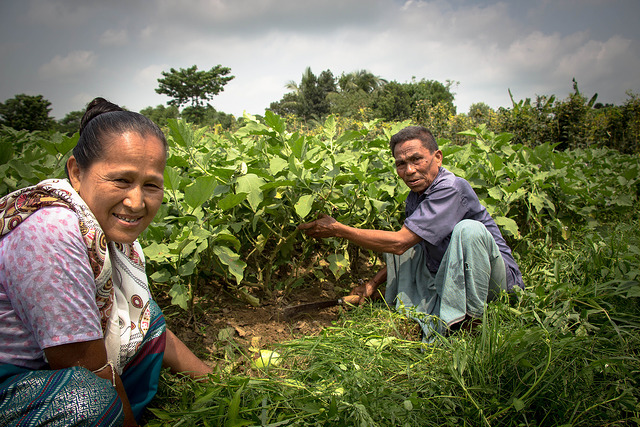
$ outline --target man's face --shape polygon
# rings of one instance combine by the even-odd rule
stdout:
[[[443,154],[439,149],[432,153],[427,149],[419,139],[414,139],[397,144],[394,149],[394,154],[396,169],[399,176],[412,191],[420,193],[427,189],[431,184],[438,174],[439,168],[442,164]]]

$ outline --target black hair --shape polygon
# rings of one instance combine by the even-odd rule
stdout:
[[[138,113],[127,111],[99,96],[89,103],[81,120],[79,140],[73,150],[73,155],[80,169],[87,169],[96,161],[102,158],[106,144],[110,143],[111,137],[129,132],[134,132],[142,136],[152,136],[157,138],[161,141],[166,153],[167,147],[166,138],[161,130],[153,121]]]
[[[407,141],[417,139],[421,141],[424,147],[432,153],[438,150],[438,145],[432,133],[426,128],[422,126],[408,126],[392,136],[390,140],[390,147],[393,156],[394,154],[394,150],[396,145]]]

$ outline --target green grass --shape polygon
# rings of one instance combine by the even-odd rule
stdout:
[[[415,325],[379,303],[346,312],[339,322],[318,336],[296,339],[276,347],[284,363],[267,371],[252,371],[253,375],[219,372],[205,385],[165,376],[158,397],[151,405],[156,418],[149,420],[148,426],[172,425],[353,426],[552,426],[636,425],[640,424],[639,390],[640,370],[640,258],[638,254],[640,239],[637,220],[629,225],[582,231],[560,246],[533,241],[520,262],[527,285],[525,291],[491,304],[486,312],[482,328],[472,336],[462,332],[428,347],[418,341]]]

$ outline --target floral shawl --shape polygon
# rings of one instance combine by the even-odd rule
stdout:
[[[95,297],[100,316],[108,358],[121,374],[128,360],[135,354],[149,328],[150,316],[149,302],[150,294],[145,269],[144,255],[138,241],[131,244],[121,244],[107,241],[104,233],[90,209],[70,184],[68,180],[49,179],[32,186],[18,190],[0,199],[0,238],[9,233],[34,212],[43,207],[54,206],[68,208],[75,212],[79,220],[80,231],[88,251],[89,259],[95,280]]]

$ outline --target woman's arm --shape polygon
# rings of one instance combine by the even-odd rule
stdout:
[[[68,368],[74,366],[78,366],[83,367],[93,372],[99,377],[107,380],[111,383],[115,377],[115,385],[117,393],[122,402],[125,417],[124,426],[137,426],[127,395],[121,380],[117,372],[113,372],[111,366],[107,365],[107,354],[103,338],[102,339],[83,342],[66,344],[53,347],[45,348],[44,351],[50,366],[53,370]]]
[[[168,368],[174,373],[180,373],[185,374],[195,379],[200,379],[213,372],[212,368],[207,365],[188,349],[184,343],[174,334],[167,328],[166,333],[166,346],[163,361],[163,366]]]

